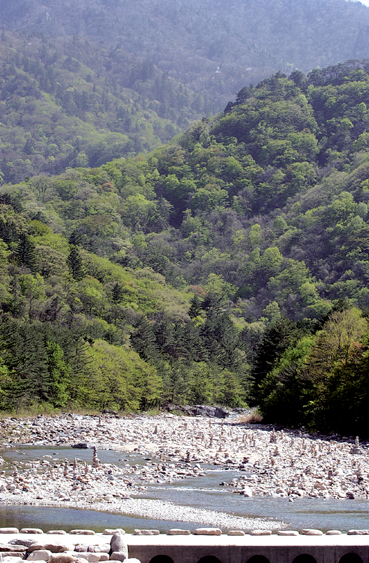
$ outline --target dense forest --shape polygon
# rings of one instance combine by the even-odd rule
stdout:
[[[174,81],[148,61],[124,52],[121,48],[107,49],[102,46],[76,39],[48,40],[34,36],[3,32],[0,41],[0,169],[4,182],[16,182],[40,173],[55,174],[62,172],[68,167],[101,165],[117,157],[131,156],[148,151],[170,140],[175,134],[188,127],[190,122],[215,110],[207,100]]]
[[[321,430],[363,433],[368,424],[369,292],[369,212],[369,61],[356,61],[304,74],[295,70],[288,78],[280,72],[254,87],[244,87],[219,116],[198,121],[168,144],[144,156],[116,159],[96,168],[78,167],[54,176],[38,175],[15,184],[6,183],[0,188],[1,286],[1,408],[12,410],[30,400],[50,408],[84,405],[91,408],[146,409],[167,403],[218,403],[236,406],[257,403],[266,420]]]
[[[341,0],[243,0],[117,0],[0,0],[1,23],[4,28],[39,32],[48,37],[75,36],[88,38],[114,48],[119,48],[148,59],[171,77],[197,92],[204,94],[218,103],[217,112],[244,84],[254,84],[280,70],[289,74],[296,69],[306,72],[316,67],[323,67],[352,59],[369,57],[369,9],[360,3]]]

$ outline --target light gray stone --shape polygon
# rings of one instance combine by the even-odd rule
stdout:
[[[73,550],[73,545],[71,544],[60,543],[52,542],[45,542],[45,549],[49,550],[53,553],[61,553]]]
[[[222,533],[221,529],[217,528],[199,528],[194,531],[194,534],[199,535],[209,535],[218,536],[222,535]]]
[[[56,553],[51,555],[49,559],[49,563],[73,563],[75,560],[77,558],[70,554],[64,553]]]
[[[110,544],[104,544],[100,545],[90,545],[85,551],[91,552],[94,553],[109,553],[110,551]]]
[[[113,552],[110,558],[111,560],[120,561],[124,561],[128,558],[126,554],[122,552]]]
[[[119,528],[117,529],[106,529],[103,531],[103,535],[110,535],[119,534],[124,535],[125,533],[125,531],[123,529]]]
[[[323,532],[321,530],[315,529],[303,529],[302,532],[303,535],[315,536],[319,536],[323,535]]]
[[[23,563],[23,558],[18,556],[10,556],[6,555],[8,556],[3,557],[3,563]]]
[[[67,535],[67,532],[63,530],[51,530],[47,532],[47,534],[62,535]]]
[[[36,542],[33,540],[35,539],[15,539],[8,542],[10,545],[28,547]]]
[[[245,536],[245,532],[240,530],[232,530],[228,532],[228,536]]]
[[[33,534],[42,534],[44,533],[42,529],[36,528],[22,528],[20,531],[20,533]]]
[[[299,534],[299,532],[298,531],[288,530],[279,530],[277,533],[277,535],[282,536],[298,536]]]
[[[145,529],[135,529],[134,534],[135,535],[143,535],[148,536],[157,535],[161,534],[159,530]]]
[[[41,543],[41,542],[34,541],[31,545],[28,546],[28,551],[31,552],[38,550],[42,550],[46,549],[44,542]]]
[[[77,544],[74,549],[74,551],[79,552],[86,552],[88,551],[88,547],[87,544]]]
[[[48,561],[51,555],[51,551],[45,549],[43,550],[36,550],[31,552],[27,558],[27,560],[32,561]]]
[[[272,531],[270,530],[253,530],[251,533],[252,536],[268,536],[272,534]]]
[[[9,527],[7,528],[0,528],[0,533],[7,534],[17,534],[19,533],[19,529],[17,528],[13,528]]]
[[[347,533],[347,535],[369,535],[369,530],[349,530]]]
[[[190,530],[180,529],[170,529],[167,534],[168,535],[189,535],[191,534]]]
[[[326,535],[342,535],[342,532],[338,530],[330,530],[326,532]]]
[[[101,554],[88,552],[87,551],[85,552],[78,552],[78,558],[86,560],[90,563],[98,563],[100,560],[100,555]]]
[[[8,552],[25,552],[27,549],[27,547],[23,545],[22,545],[1,544],[0,545],[0,551],[1,553]]]
[[[91,530],[85,530],[75,529],[70,531],[69,534],[78,535],[95,535],[95,532]]]
[[[128,557],[128,552],[127,541],[124,534],[114,534],[111,539],[110,545],[112,553],[116,552],[120,552],[125,553],[127,559]]]

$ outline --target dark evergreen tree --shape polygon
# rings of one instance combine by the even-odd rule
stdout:
[[[28,235],[22,233],[19,238],[19,242],[15,251],[15,253],[19,262],[30,269],[32,273],[35,273],[37,269],[37,259],[35,245]]]
[[[72,245],[67,259],[67,263],[71,274],[76,281],[81,281],[85,275],[83,266],[83,262],[81,257],[77,246]]]

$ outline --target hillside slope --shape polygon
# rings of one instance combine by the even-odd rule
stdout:
[[[369,57],[367,27],[369,23],[369,9],[360,3],[341,0],[282,0],[276,3],[265,0],[233,0],[229,2],[218,0],[118,0],[14,0],[10,3],[6,0],[0,0],[1,24],[8,28],[35,30],[49,36],[75,35],[90,38],[114,46],[119,45],[127,51],[150,59],[154,64],[194,90],[207,93],[221,105],[246,83],[255,83],[279,70],[286,72],[298,68],[305,72],[317,66],[323,67],[350,59]]]
[[[103,46],[67,38],[60,40],[47,40],[34,36],[3,32],[0,44],[1,79],[0,84],[0,116],[1,122],[0,167],[5,181],[18,181],[39,173],[60,173],[68,167],[100,165],[116,157],[127,156],[150,150],[167,141],[186,127],[193,120],[210,111],[210,107],[201,96],[190,91],[145,60],[140,59],[120,49],[107,49]]]
[[[68,333],[71,316],[85,338],[129,347],[162,377],[156,401],[220,402],[240,406],[245,400],[259,402],[266,416],[292,425],[306,424],[313,428],[357,432],[367,419],[369,272],[369,62],[364,60],[313,71],[306,76],[296,70],[289,78],[279,73],[253,87],[244,87],[221,115],[195,123],[186,132],[144,158],[117,159],[98,168],[77,168],[55,177],[34,177],[20,183],[1,186],[0,192],[5,208],[2,223],[3,255],[2,322],[48,327],[53,314]],[[163,289],[160,299],[135,298],[129,305],[130,289],[115,276],[156,279]],[[343,425],[339,414],[346,404],[349,391],[356,398]],[[61,309],[47,301],[66,288]],[[32,260],[27,257],[27,241],[38,245]],[[45,297],[38,297],[40,284],[47,288]],[[63,239],[63,248],[51,242]],[[74,286],[65,285],[72,275]],[[180,307],[172,305],[178,296]]]

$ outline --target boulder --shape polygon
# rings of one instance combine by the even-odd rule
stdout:
[[[1,553],[8,552],[22,552],[27,550],[27,547],[23,545],[22,545],[1,544],[0,545],[0,551]]]
[[[302,532],[303,535],[315,536],[319,536],[323,535],[323,532],[321,530],[313,529],[306,529],[302,530]]]
[[[78,535],[95,535],[95,532],[91,530],[83,530],[75,529],[70,531],[69,534]]]
[[[72,544],[64,544],[53,542],[46,542],[44,546],[45,548],[53,553],[59,553],[66,552],[72,550],[73,550],[73,548]]]
[[[252,536],[268,536],[272,534],[272,531],[270,530],[253,530],[251,533]]]
[[[119,561],[124,561],[128,558],[128,554],[126,555],[125,553],[121,552],[113,552],[111,555],[110,559],[112,560]]]
[[[44,533],[42,529],[36,528],[22,528],[20,531],[20,533],[33,534],[42,534]]]
[[[84,552],[78,552],[78,558],[85,560],[86,560],[90,563],[98,563],[100,560],[100,554],[88,552],[86,551]]]
[[[51,555],[49,559],[49,563],[74,563],[74,562],[77,558],[70,554],[64,553],[56,553]]]
[[[369,535],[369,530],[349,530],[347,533],[347,535]]]
[[[88,550],[88,546],[85,544],[77,544],[74,549],[74,551],[79,552],[87,552]]]
[[[13,556],[15,555],[9,556],[8,555],[2,558],[3,563],[23,563],[23,558],[20,556]]]
[[[94,553],[109,553],[110,551],[110,544],[104,544],[100,545],[89,545],[86,551]]]
[[[148,536],[157,535],[161,534],[159,530],[147,529],[135,529],[134,531],[134,535],[143,535]]]
[[[32,539],[15,539],[8,542],[10,545],[19,546],[23,546],[28,547],[31,545],[35,543],[36,542]]]
[[[229,411],[225,410],[224,409],[220,407],[216,407],[215,410],[214,416],[218,418],[222,418],[223,419],[229,417],[230,415]]]
[[[326,535],[342,535],[342,532],[338,530],[330,530],[326,532]]]
[[[67,535],[67,532],[63,530],[51,530],[47,532],[47,534],[62,535]]]
[[[48,561],[51,555],[51,551],[45,549],[43,550],[37,550],[33,551],[28,555],[27,560],[32,561]]]
[[[196,535],[209,535],[218,536],[222,535],[222,533],[221,529],[217,528],[199,528],[194,531],[195,536]]]
[[[245,536],[245,532],[240,530],[232,530],[228,532],[228,536]]]
[[[249,498],[251,498],[253,495],[251,488],[247,486],[245,486],[242,492],[243,496]]]
[[[6,528],[0,528],[0,533],[7,534],[17,534],[19,533],[19,529],[17,528],[8,527]]]
[[[282,536],[298,536],[299,534],[299,532],[298,531],[288,530],[281,530],[277,532],[277,535]]]
[[[103,531],[103,535],[110,535],[119,534],[124,535],[125,533],[125,531],[123,529],[119,528],[117,529],[106,529]]]
[[[178,529],[170,529],[167,534],[168,535],[189,535],[191,534],[190,530]]]
[[[123,553],[125,554],[125,558],[128,558],[128,550],[127,541],[123,534],[114,534],[111,539],[110,546],[112,554],[113,553],[118,552]]]

